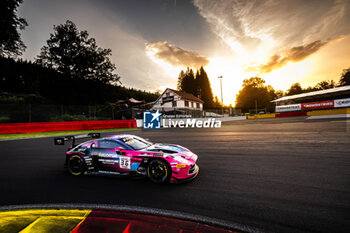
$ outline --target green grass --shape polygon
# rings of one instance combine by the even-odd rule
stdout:
[[[0,140],[17,139],[29,138],[44,137],[50,136],[69,135],[80,134],[84,133],[95,132],[105,132],[118,131],[131,130],[135,130],[139,128],[117,128],[115,129],[108,129],[92,130],[72,131],[65,131],[45,132],[31,133],[11,134],[0,134]]]

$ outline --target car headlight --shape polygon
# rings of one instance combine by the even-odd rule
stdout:
[[[185,168],[187,166],[184,164],[178,164],[177,163],[176,168]]]

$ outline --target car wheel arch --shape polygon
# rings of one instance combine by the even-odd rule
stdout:
[[[82,170],[81,174],[78,175],[83,175],[85,170],[87,169],[86,164],[86,162],[84,158],[81,154],[77,153],[74,153],[70,154],[66,154],[66,167],[68,172],[74,175],[77,175],[75,174],[71,171],[70,172],[69,162],[72,157],[78,157],[82,160],[83,164],[82,166]]]
[[[173,171],[172,170],[170,163],[165,159],[160,157],[153,157],[152,159],[151,157],[147,164],[146,171],[147,171],[147,175],[149,178],[149,165],[151,162],[156,160],[164,162],[168,169],[169,174],[167,176],[165,181],[159,183],[166,183],[170,181],[172,176]]]

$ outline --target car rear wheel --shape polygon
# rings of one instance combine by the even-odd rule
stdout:
[[[85,165],[83,159],[78,155],[74,155],[68,158],[68,164],[67,168],[70,174],[78,176],[81,175],[83,175],[85,170]]]
[[[162,183],[170,181],[171,175],[171,169],[169,165],[164,161],[163,160],[155,159],[150,162],[147,168],[147,174],[148,176],[151,180],[152,181],[156,183]]]

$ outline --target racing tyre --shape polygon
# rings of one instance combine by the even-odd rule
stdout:
[[[164,161],[163,160],[155,159],[150,162],[147,168],[147,174],[151,181],[156,183],[160,183],[169,182],[171,177],[171,169],[169,165]]]
[[[83,175],[85,171],[85,165],[83,159],[78,155],[72,155],[68,160],[68,164],[67,169],[70,174],[78,176]]]

